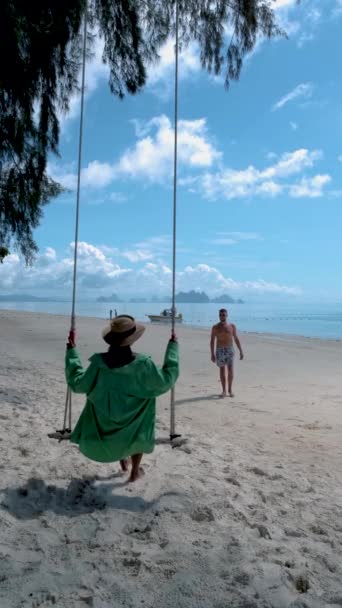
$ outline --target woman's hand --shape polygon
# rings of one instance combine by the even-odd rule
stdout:
[[[71,329],[68,336],[67,349],[74,348],[76,347],[76,331],[73,329]]]

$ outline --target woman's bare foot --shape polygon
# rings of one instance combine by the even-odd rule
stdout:
[[[220,398],[225,398],[227,395],[225,391],[224,391],[220,394]]]
[[[140,467],[136,469],[134,468],[132,468],[131,474],[129,478],[129,482],[134,482],[141,478],[145,475],[144,469],[141,467]]]
[[[229,392],[229,397],[234,398],[234,393],[233,392]]]
[[[128,471],[129,460],[127,459],[123,459],[125,460],[120,460],[121,471],[126,472]]]

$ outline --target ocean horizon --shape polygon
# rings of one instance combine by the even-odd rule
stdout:
[[[236,324],[238,331],[246,332],[276,334],[335,340],[342,340],[342,304],[332,303],[275,302],[258,302],[226,305],[215,303],[177,303],[177,311],[183,314],[183,326],[209,328],[218,321],[218,310],[222,307],[228,308],[230,321]],[[118,314],[131,314],[139,320],[149,323],[148,314],[158,314],[165,308],[170,308],[170,302],[154,302],[138,303],[128,302],[106,303],[90,301],[78,301],[76,309],[76,315],[108,319],[110,309]],[[12,302],[0,302],[0,309],[65,315],[71,315],[71,302]]]

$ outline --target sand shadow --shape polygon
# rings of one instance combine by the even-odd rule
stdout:
[[[50,484],[46,484],[44,480],[31,477],[24,486],[6,488],[0,491],[3,497],[0,504],[0,508],[5,510],[15,517],[20,520],[34,519],[49,511],[61,516],[73,518],[80,515],[108,509],[128,511],[136,513],[143,513],[159,506],[161,499],[178,494],[177,492],[169,492],[161,494],[158,498],[148,501],[137,495],[112,494],[114,488],[127,487],[128,483],[126,479],[118,483],[97,483],[94,478],[72,479],[66,489]]]
[[[154,501],[146,501],[141,497],[134,495],[126,495],[112,494],[113,489],[127,486],[128,482],[124,480],[118,483],[98,483],[93,479],[72,479],[66,489],[50,484],[46,484],[44,480],[32,478],[28,480],[26,484],[20,487],[10,487],[0,491],[3,496],[0,506],[18,519],[31,519],[41,515],[49,510],[60,516],[74,517],[83,514],[106,509],[115,509],[136,512],[143,512],[152,507]]]
[[[189,398],[175,401],[175,405],[182,405],[190,403],[194,403],[204,401],[221,400],[219,394],[212,394],[214,395],[210,395],[198,397]]]

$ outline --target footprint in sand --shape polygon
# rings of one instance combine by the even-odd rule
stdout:
[[[191,512],[190,516],[193,521],[200,522],[211,522],[215,520],[215,517],[213,512],[211,508],[205,505],[199,505]]]
[[[260,468],[255,466],[247,469],[249,473],[250,472],[253,473],[258,476],[263,477],[268,477],[268,475],[265,471]]]
[[[332,426],[328,425],[320,424],[319,421],[314,421],[316,422],[306,424],[302,424],[296,425],[300,428],[301,428],[309,430],[331,430],[332,428]]]
[[[128,535],[140,540],[146,541],[151,539],[152,528],[150,524],[145,523],[141,522],[136,524],[131,525],[129,524],[124,528],[123,532]]]
[[[132,556],[134,557],[125,557],[122,562],[124,567],[128,568],[130,576],[138,576],[142,565],[142,561],[138,558],[140,557]]]
[[[226,477],[225,480],[226,481],[231,484],[238,487],[241,487],[241,485],[237,479],[233,477]]]
[[[320,525],[316,525],[314,524],[310,526],[311,531],[315,534],[321,536],[326,536],[328,535],[327,531],[323,529]]]
[[[55,594],[47,592],[48,593],[39,593],[39,595],[35,597],[34,598],[32,604],[32,608],[44,608],[48,605],[49,606],[57,605],[57,597]],[[33,598],[33,592],[28,595],[32,598]]]
[[[306,535],[301,531],[297,529],[293,529],[285,528],[284,532],[287,537],[294,538],[300,538]]]

